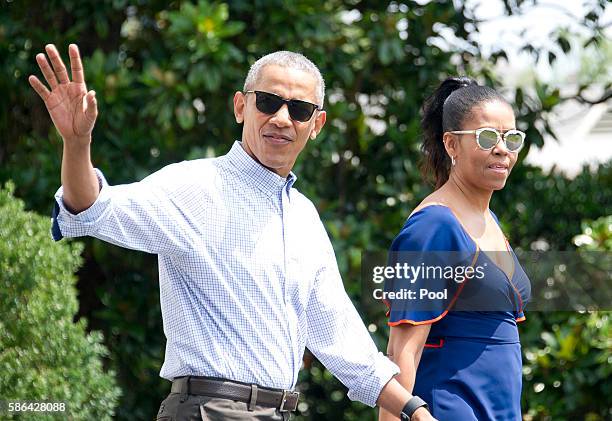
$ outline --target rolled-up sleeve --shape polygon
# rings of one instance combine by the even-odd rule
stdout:
[[[63,186],[57,190],[52,215],[51,235],[56,242],[64,237],[91,236],[122,247],[157,254],[179,254],[192,249],[195,222],[186,217],[182,201],[171,184],[173,179],[178,177],[171,165],[146,178],[140,182],[113,186],[109,185],[101,171],[95,169],[100,187],[100,192],[95,202],[87,209],[76,214],[71,213],[65,206],[63,200]]]
[[[108,204],[107,188],[108,184],[102,172],[96,168],[95,171],[99,183],[100,193],[95,202],[87,209],[77,214],[71,213],[65,206],[63,200],[63,186],[60,186],[54,196],[55,200],[52,215],[52,228],[51,232],[54,240],[58,241],[65,237],[77,237],[90,235],[96,230],[96,226],[99,222]]]
[[[345,291],[329,239],[326,237],[325,265],[319,270],[309,302],[307,314],[308,322],[308,332],[307,347],[325,366],[333,374],[349,389],[348,396],[351,400],[357,400],[371,407],[375,406],[382,389],[393,376],[399,373],[399,368],[378,350],[353,304]]]

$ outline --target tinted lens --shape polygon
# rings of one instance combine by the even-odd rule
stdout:
[[[516,151],[520,149],[523,143],[523,135],[520,133],[514,132],[510,132],[505,135],[506,146],[509,151]]]
[[[315,105],[304,101],[296,100],[291,100],[289,103],[289,113],[292,119],[302,122],[308,121],[311,117],[316,107]]]
[[[497,132],[490,129],[486,129],[481,131],[478,137],[477,141],[479,145],[482,149],[487,149],[485,150],[492,149],[496,145],[497,141]]]
[[[266,114],[273,114],[277,112],[283,104],[284,102],[281,98],[275,95],[269,93],[256,91],[256,106],[259,111]]]
[[[274,94],[260,91],[255,91],[256,97],[256,106],[259,111],[266,114],[274,114],[281,108],[283,104],[287,103],[290,117],[294,120],[302,122],[308,121],[311,117],[317,106],[308,102],[299,100],[286,100]]]

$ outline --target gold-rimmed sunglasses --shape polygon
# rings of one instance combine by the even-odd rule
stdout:
[[[497,145],[499,141],[503,139],[506,147],[510,152],[518,152],[523,147],[526,134],[520,130],[512,129],[502,133],[496,129],[492,128],[485,128],[487,127],[473,130],[467,130],[451,131],[448,133],[461,135],[462,134],[476,134],[476,141],[480,149],[485,150],[491,150]]]

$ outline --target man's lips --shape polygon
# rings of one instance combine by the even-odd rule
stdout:
[[[294,140],[290,137],[279,133],[269,132],[270,133],[265,133],[264,132],[263,137],[275,142],[280,142],[282,143],[287,142],[291,142]]]

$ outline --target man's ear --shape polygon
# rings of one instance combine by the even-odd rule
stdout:
[[[313,141],[322,129],[326,121],[326,112],[324,111],[318,111],[315,119],[315,123],[313,128],[310,134],[310,139]]]
[[[234,95],[233,100],[233,104],[235,119],[238,124],[241,124],[244,120],[244,114],[246,107],[246,97],[243,92],[237,91]]]

